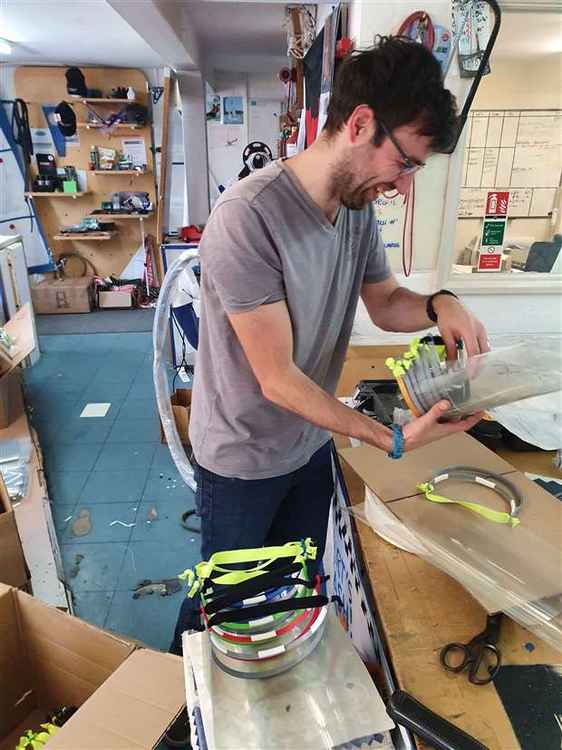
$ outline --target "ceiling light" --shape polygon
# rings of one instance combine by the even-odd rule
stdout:
[[[12,51],[12,47],[9,42],[4,39],[0,39],[0,54],[5,55],[10,55]]]

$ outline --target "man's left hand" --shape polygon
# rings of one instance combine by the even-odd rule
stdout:
[[[460,339],[464,342],[466,354],[470,357],[490,350],[486,330],[482,323],[454,297],[447,295],[440,295],[434,299],[433,306],[438,318],[437,326],[446,346],[448,361],[457,359],[456,341]]]

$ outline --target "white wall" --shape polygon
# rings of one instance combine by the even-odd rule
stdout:
[[[211,200],[212,204],[218,197],[218,183],[227,186],[237,179],[239,173],[243,167],[242,154],[244,148],[250,141],[259,140],[269,144],[275,158],[277,154],[278,119],[285,90],[276,73],[253,71],[247,72],[216,71],[214,75],[213,93],[223,96],[239,96],[243,98],[244,114],[244,123],[240,125],[224,125],[218,122],[207,122],[207,136],[209,159],[209,175]]]

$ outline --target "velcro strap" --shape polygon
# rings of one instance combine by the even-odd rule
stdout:
[[[329,599],[325,596],[313,596],[311,597],[293,598],[280,601],[267,603],[235,610],[224,610],[214,615],[208,617],[210,625],[215,626],[225,622],[232,623],[239,623],[261,618],[272,614],[303,609],[322,607],[329,603]]]
[[[292,587],[296,585],[301,585],[311,588],[313,583],[305,579],[280,575],[273,572],[260,576],[247,582],[231,586],[226,592],[216,595],[211,600],[205,592],[205,610],[208,616],[214,613],[246,598],[274,589],[284,587]]]

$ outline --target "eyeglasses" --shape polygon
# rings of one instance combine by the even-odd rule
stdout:
[[[376,120],[379,124],[385,135],[392,143],[400,155],[402,164],[400,171],[400,175],[406,175],[413,174],[425,166],[425,163],[413,157],[407,155],[391,132],[380,119]]]

